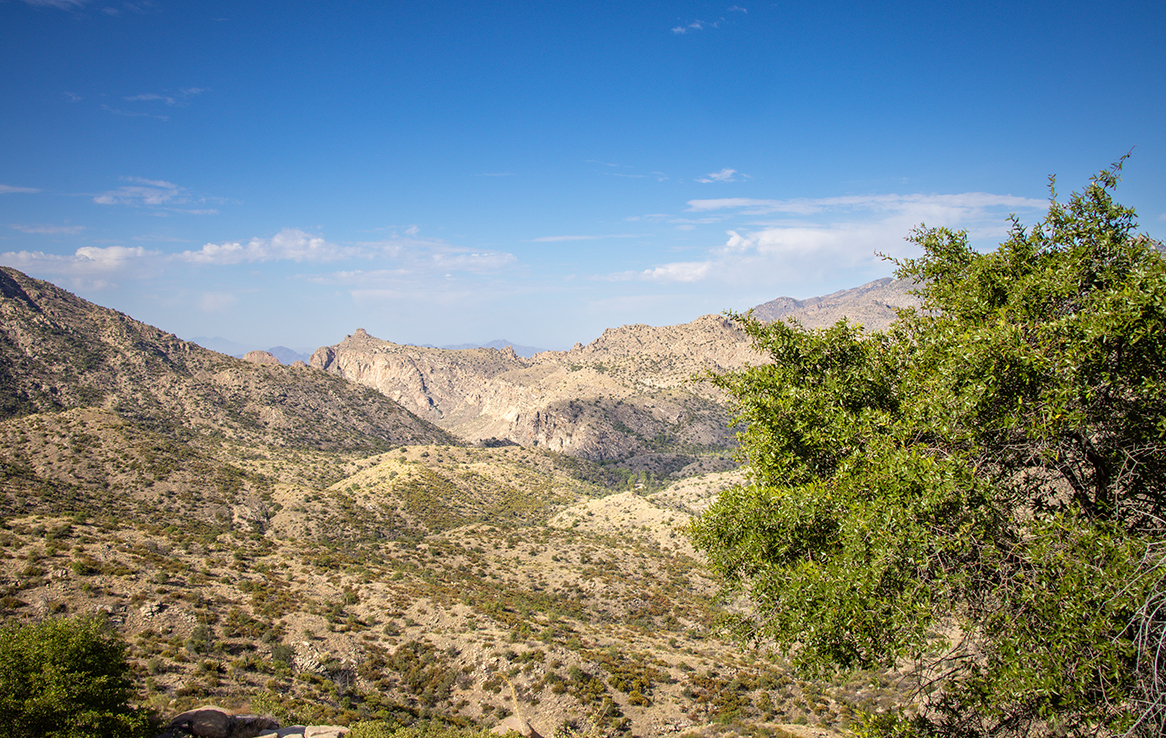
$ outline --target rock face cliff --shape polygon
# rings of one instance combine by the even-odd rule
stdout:
[[[593,342],[560,352],[547,351],[525,359],[510,349],[449,350],[402,345],[379,339],[360,329],[338,344],[317,349],[310,365],[376,389],[419,416],[473,442],[504,439],[526,446],[537,446],[598,461],[646,455],[672,455],[729,447],[733,440],[724,399],[711,385],[693,379],[702,372],[725,370],[760,361],[741,332],[721,316],[705,316],[685,325],[659,327],[632,325],[609,329]]]

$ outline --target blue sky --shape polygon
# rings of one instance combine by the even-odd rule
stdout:
[[[920,223],[967,229],[977,245],[989,249],[1004,236],[1009,212],[1032,224],[1044,213],[1051,174],[1065,196],[1132,148],[1117,199],[1138,209],[1143,230],[1160,239],[1166,227],[1166,8],[1163,2],[1062,3],[398,2],[0,0],[0,261],[184,337],[219,336],[260,347],[331,345],[359,327],[390,341],[439,345],[507,338],[521,344],[563,349],[625,323],[672,324],[785,296],[808,297],[862,284],[892,271],[876,254],[911,255],[907,232]]]

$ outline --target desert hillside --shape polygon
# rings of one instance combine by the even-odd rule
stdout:
[[[142,704],[164,717],[208,701],[293,723],[351,723],[369,719],[488,728],[510,719],[544,736],[823,734],[844,728],[856,709],[891,704],[900,690],[886,674],[863,674],[819,682],[798,678],[781,654],[744,649],[715,636],[724,608],[685,535],[685,524],[723,489],[744,479],[728,459],[723,400],[688,377],[755,359],[726,320],[708,316],[686,326],[614,328],[589,345],[523,359],[508,350],[449,351],[398,346],[358,333],[313,358],[329,370],[236,360],[207,350],[7,268],[0,272],[0,348],[4,409],[0,425],[0,617],[9,622],[95,613],[108,619],[129,645]],[[385,383],[382,392],[344,378],[346,372]]]
[[[799,300],[787,297],[779,297],[754,308],[754,315],[761,320],[770,321],[794,319],[803,326],[810,329],[828,327],[843,318],[863,326],[870,331],[885,331],[896,318],[896,310],[920,305],[918,298],[908,292],[913,288],[913,284],[901,279],[883,278],[858,287],[840,291],[823,296]]]
[[[724,453],[733,443],[725,401],[710,384],[698,381],[700,373],[740,367],[749,361],[759,361],[740,332],[722,317],[706,316],[688,324],[658,328],[638,324],[610,330],[591,343],[563,352],[542,352],[526,360],[511,350],[483,349],[449,350],[393,344],[359,330],[337,345],[319,348],[312,356],[311,366],[375,389],[425,419],[472,443],[500,438],[524,446],[544,448],[592,460],[627,462],[638,457],[643,468],[674,471],[695,461],[701,453]]]

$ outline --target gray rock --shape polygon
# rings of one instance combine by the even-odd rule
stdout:
[[[266,717],[255,715],[236,715],[234,718],[231,738],[252,738],[270,730],[276,730],[280,728],[278,721]]]
[[[233,716],[222,708],[211,705],[206,705],[180,714],[171,720],[166,730],[173,733],[185,727],[192,734],[201,738],[231,738],[234,721]]]

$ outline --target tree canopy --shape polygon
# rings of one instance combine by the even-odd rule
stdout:
[[[96,618],[52,619],[33,624],[7,624],[0,628],[0,733],[8,738],[130,738],[148,735],[148,724],[144,714],[131,708],[127,702],[132,693],[129,668],[124,645],[103,621]]]
[[[733,398],[748,481],[726,492],[692,527],[694,541],[723,579],[727,597],[746,597],[750,607],[730,620],[731,631],[740,639],[783,646],[808,671],[913,663],[929,694],[912,720],[871,723],[924,734],[1017,736],[1037,726],[1062,734],[1161,729],[1162,709],[1151,682],[1158,656],[1139,645],[1162,635],[1162,621],[1145,606],[1162,592],[1160,557],[1166,473],[1166,269],[1160,244],[1138,233],[1135,213],[1113,201],[1121,161],[1062,204],[1052,187],[1048,214],[1029,230],[1014,220],[1009,238],[990,254],[971,249],[966,233],[921,226],[909,236],[923,255],[897,263],[897,276],[914,280],[922,307],[904,311],[886,333],[867,334],[845,321],[818,331],[732,314],[770,362],[712,378]]]

